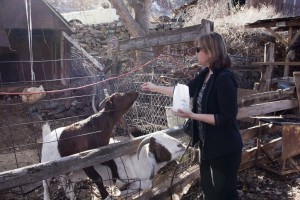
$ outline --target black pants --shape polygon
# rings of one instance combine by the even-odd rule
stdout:
[[[238,195],[236,187],[237,183],[237,174],[241,160],[241,152],[230,155],[221,156],[216,158],[210,159],[202,159],[200,163],[200,167],[201,183],[203,191],[204,196],[204,200],[238,200]]]

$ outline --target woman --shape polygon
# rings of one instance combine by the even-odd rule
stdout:
[[[237,174],[241,159],[242,149],[243,143],[238,128],[236,118],[238,110],[237,103],[237,84],[233,73],[229,70],[231,63],[223,38],[217,33],[214,32],[200,36],[195,42],[197,55],[199,64],[206,67],[192,80],[188,84],[190,94],[193,99],[193,106],[192,111],[188,111],[181,109],[174,113],[180,117],[193,119],[193,131],[192,140],[193,145],[199,142],[199,146],[201,150],[200,168],[201,182],[203,193],[203,198],[209,200],[233,200],[238,199],[238,195],[236,187],[237,181]],[[142,90],[161,93],[172,97],[174,87],[159,86],[149,82],[141,85]]]

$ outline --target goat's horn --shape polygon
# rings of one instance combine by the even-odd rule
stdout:
[[[143,146],[149,143],[150,143],[150,141],[151,137],[149,136],[148,136],[142,140],[137,149],[137,157],[139,161],[139,155],[141,150]]]
[[[92,99],[92,106],[94,113],[97,113],[98,112],[95,106],[95,99],[96,93],[94,93]]]

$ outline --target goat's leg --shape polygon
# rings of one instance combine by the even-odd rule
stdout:
[[[102,199],[106,199],[109,195],[109,194],[106,190],[104,186],[102,178],[98,173],[93,166],[91,166],[83,169],[87,176],[96,184],[101,195]]]
[[[62,186],[64,190],[64,192],[67,198],[71,200],[76,200],[75,191],[74,193],[75,183],[71,181],[67,175],[61,175],[60,178]]]
[[[115,164],[114,160],[110,160],[108,161],[102,163],[102,164],[109,167],[111,170],[113,181],[114,184],[116,184],[116,180],[119,179],[120,179],[118,172],[116,162]]]
[[[45,180],[43,180],[42,183],[43,183],[44,193],[44,200],[50,200],[49,188],[48,185],[49,181]]]

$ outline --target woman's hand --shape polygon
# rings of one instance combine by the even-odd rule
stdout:
[[[184,118],[192,118],[192,117],[194,113],[191,111],[190,110],[178,109],[177,112],[173,111],[173,113],[177,116]]]
[[[155,89],[157,86],[151,82],[145,82],[147,83],[143,83],[141,86],[141,90],[155,92]]]

